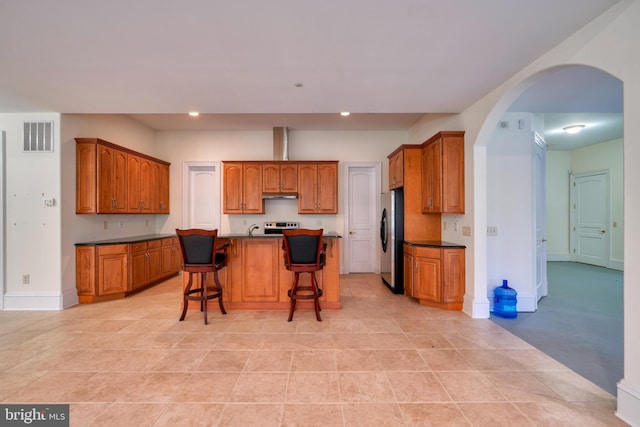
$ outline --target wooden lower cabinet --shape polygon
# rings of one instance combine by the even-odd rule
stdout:
[[[465,267],[464,248],[423,247],[411,245],[404,243],[404,276],[405,294],[418,300],[422,304],[450,310],[461,310],[465,291]]]
[[[130,245],[131,266],[131,288],[128,290],[135,290],[157,281],[163,277],[161,240],[155,240],[151,241],[136,243]]]
[[[97,299],[102,300],[118,298],[124,296],[128,289],[129,279],[128,256],[129,251],[128,244],[120,244],[104,246],[76,246],[76,286],[80,303],[91,302]]]
[[[182,262],[182,257],[178,239],[177,237],[172,237],[170,238],[162,239],[161,243],[162,249],[162,276],[168,276],[174,274],[180,271]]]
[[[89,303],[121,298],[145,287],[159,282],[178,273],[180,266],[175,257],[171,258],[171,268],[164,268],[163,244],[164,240],[158,238],[146,241],[131,243],[96,245],[89,244],[76,246],[76,286],[80,303]],[[167,243],[173,239],[177,242],[177,238],[168,238]],[[181,257],[178,245],[178,261]],[[174,247],[167,244],[167,248]]]
[[[277,247],[278,239],[242,239],[241,281],[241,301],[246,302],[253,302],[257,301],[268,302],[273,302],[278,301],[278,274],[279,248]]]
[[[228,239],[221,238],[219,244],[229,243],[228,258],[228,265],[218,273],[223,289],[223,299],[226,309],[253,309],[284,310],[289,308],[290,300],[287,293],[293,283],[293,274],[284,267],[284,254],[281,237],[240,238]],[[323,270],[316,273],[318,283],[323,289],[323,296],[320,301],[323,309],[340,309],[339,262],[339,238],[326,238],[327,247],[326,254],[326,264]],[[308,301],[299,301],[297,307],[301,309],[312,309],[312,303]],[[300,283],[306,283],[310,280],[308,274],[302,274]],[[188,282],[188,275],[183,275],[183,287]],[[200,309],[196,304],[190,304],[189,309]],[[209,285],[213,285],[213,279],[211,276],[208,280]]]
[[[121,293],[127,290],[127,282],[128,269],[127,254],[128,250],[127,245],[114,245],[105,247],[98,247],[97,254],[97,264],[98,282],[97,291],[98,295],[107,295]]]

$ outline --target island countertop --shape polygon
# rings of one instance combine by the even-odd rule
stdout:
[[[136,243],[145,241],[166,239],[164,238],[178,237],[174,234],[151,234],[147,235],[143,235],[130,237],[123,237],[103,240],[91,241],[87,242],[75,243],[75,246],[91,246],[112,245],[121,244]]]
[[[255,233],[250,236],[247,233],[241,234],[240,233],[236,234],[230,233],[232,234],[219,234],[217,238],[226,239],[250,239],[257,238],[261,239],[266,238],[282,238],[282,234],[273,234]],[[323,238],[331,238],[329,239],[338,238],[342,237],[336,232],[326,232],[323,234]]]
[[[84,242],[75,243],[75,246],[95,246],[121,244],[135,243],[152,240],[159,240],[174,237],[178,237],[174,234],[151,234],[147,235],[144,235],[128,237],[124,237],[109,239]],[[258,233],[251,235],[238,233],[236,234],[231,233],[229,234],[219,234],[218,239],[250,239],[257,238],[261,239],[266,238],[281,238],[282,234],[268,234]],[[336,238],[341,238],[341,236],[335,232],[323,233],[323,238],[327,238],[331,239]]]
[[[460,248],[465,249],[466,247],[465,245],[454,243],[444,241],[421,240],[417,241],[404,241],[405,244],[412,246],[424,247],[443,248]]]

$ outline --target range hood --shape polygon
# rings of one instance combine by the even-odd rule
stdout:
[[[273,160],[278,160],[283,161],[289,160],[288,155],[288,127],[273,127]]]
[[[288,127],[273,127],[273,160],[278,161],[285,161],[289,160],[288,153]],[[275,193],[262,193],[262,200],[287,199],[298,199],[298,193],[286,192],[277,192]]]
[[[295,193],[263,193],[262,195],[262,199],[264,200],[285,199],[297,199],[299,194]]]

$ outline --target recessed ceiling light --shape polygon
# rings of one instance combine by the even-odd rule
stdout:
[[[297,82],[299,83],[294,83],[294,86],[299,88],[302,87],[303,87],[303,83]]]
[[[189,116],[193,117],[197,117],[199,116],[199,112],[195,111],[190,112],[189,113],[188,112]]]
[[[345,117],[350,115],[350,112],[341,112],[340,115]]]
[[[565,127],[563,129],[566,133],[571,134],[575,134],[579,132],[584,128],[585,128],[585,125],[581,124],[577,124],[579,125],[573,125]]]

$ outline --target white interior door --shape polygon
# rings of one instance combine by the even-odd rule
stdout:
[[[609,180],[608,171],[599,171],[572,176],[571,202],[573,217],[572,231],[573,235],[575,261],[595,265],[609,267]]]
[[[375,272],[377,251],[378,246],[376,238],[378,230],[377,211],[379,192],[379,177],[374,166],[363,166],[347,165],[347,178],[348,188],[346,213],[347,219],[347,233],[346,240],[348,255],[347,263],[348,263],[347,273],[358,273]]]
[[[219,163],[185,163],[183,181],[184,185],[183,218],[183,228],[220,229],[220,168]]]
[[[535,226],[536,246],[535,250],[536,262],[536,291],[537,301],[548,294],[547,265],[547,252],[546,235],[547,231],[546,222],[546,144],[542,137],[534,132],[534,183],[535,189],[534,193],[535,201]]]

